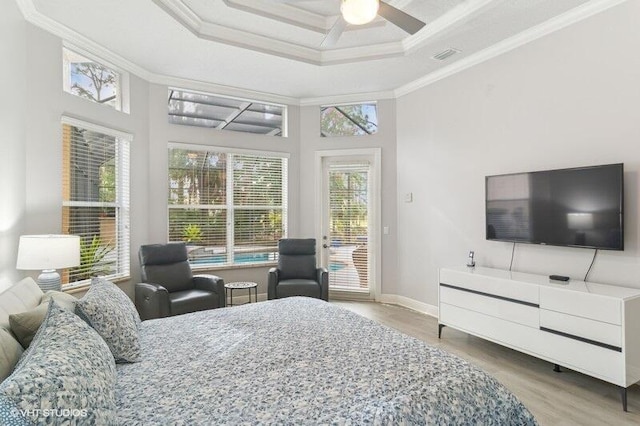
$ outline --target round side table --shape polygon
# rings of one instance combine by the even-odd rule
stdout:
[[[257,302],[257,283],[253,282],[232,282],[224,284],[225,290],[225,298],[230,300],[228,306],[234,306],[233,301],[233,290],[248,290],[249,302],[246,303],[251,303],[251,291],[253,288],[254,292],[255,302]]]

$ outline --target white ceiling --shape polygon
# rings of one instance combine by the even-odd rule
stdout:
[[[317,0],[289,2],[280,0],[16,0],[28,20],[81,44],[97,45],[109,52],[109,59],[116,63],[133,64],[153,76],[173,77],[286,97],[303,101],[345,95],[365,96],[384,93],[394,93],[476,63],[619,3],[625,0],[387,0],[391,4],[428,23],[416,35],[410,35],[381,18],[366,26],[349,28],[332,48],[321,49],[320,42],[338,17],[340,0]],[[435,61],[432,56],[448,48],[461,51],[444,61]]]

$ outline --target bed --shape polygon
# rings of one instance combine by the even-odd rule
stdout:
[[[443,424],[526,425],[535,423],[532,415],[508,390],[487,374],[459,358],[339,307],[316,299],[295,297],[142,322],[141,330],[142,361],[131,364],[117,364],[116,401],[120,418],[126,424],[294,424]]]
[[[87,400],[84,395],[73,395],[73,391],[94,391],[88,414],[95,424],[117,424],[130,425],[301,424],[460,425],[536,425],[535,419],[517,398],[493,378],[464,360],[330,303],[303,297],[292,297],[141,322],[131,319],[138,336],[137,362],[116,364],[105,340],[75,314],[50,303],[45,319],[29,348],[19,360],[14,372],[0,385],[0,418],[3,406],[28,410],[41,403],[20,395],[21,389],[32,386],[33,374],[24,372],[33,363],[39,372],[58,342],[59,356],[53,361],[65,363],[65,369],[82,367],[85,363],[77,353],[91,354],[85,373],[69,373],[62,383],[69,387],[64,393],[77,406]],[[11,291],[0,295],[0,322],[4,322],[3,305],[14,311],[20,295]],[[40,298],[31,284],[24,310],[38,303]],[[95,346],[83,348],[83,334]],[[23,386],[8,386],[8,382],[19,382],[22,373]],[[114,305],[132,304],[130,300],[119,299]],[[98,295],[99,305],[107,305],[104,295]],[[44,366],[51,373],[56,374],[61,368]],[[30,420],[37,423],[40,419],[33,412]],[[87,410],[69,414],[87,416]],[[95,392],[98,378],[103,389]],[[46,346],[49,333],[54,344]],[[9,293],[11,302],[2,301]]]

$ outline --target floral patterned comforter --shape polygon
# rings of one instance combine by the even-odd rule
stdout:
[[[129,425],[289,424],[294,425],[325,424],[354,425],[368,424],[443,425],[536,425],[532,415],[508,390],[487,374],[459,358],[344,309],[319,300],[295,297],[147,321],[141,324],[142,361],[131,364],[118,364],[116,392],[119,422]]]

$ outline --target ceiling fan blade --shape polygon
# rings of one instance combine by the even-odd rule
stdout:
[[[320,47],[331,47],[335,45],[345,29],[347,25],[347,23],[341,15],[338,18],[325,37],[321,43]]]
[[[413,35],[423,28],[426,24],[418,19],[380,0],[379,4],[378,15],[402,29],[408,33]]]

